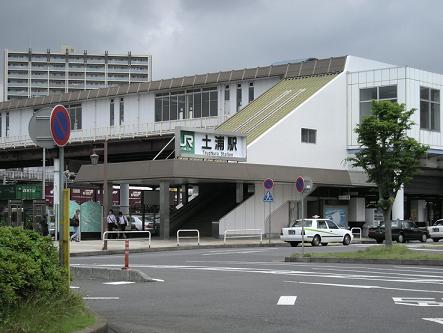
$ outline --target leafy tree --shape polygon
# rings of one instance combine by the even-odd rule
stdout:
[[[361,148],[354,156],[347,159],[355,167],[361,167],[366,173],[370,182],[374,183],[378,186],[379,196],[378,206],[383,210],[385,225],[385,237],[387,246],[392,245],[391,215],[392,207],[395,197],[402,184],[407,184],[418,171],[419,161],[425,154],[429,147],[418,142],[414,139],[407,136],[407,132],[415,123],[409,119],[416,109],[406,110],[405,105],[386,101],[372,101],[372,114],[364,118],[354,131],[358,134],[358,142]]]

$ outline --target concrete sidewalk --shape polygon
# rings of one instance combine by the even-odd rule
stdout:
[[[227,239],[225,246],[223,240],[224,239],[206,238],[200,238],[200,245],[197,244],[197,239],[188,239],[180,240],[180,246],[177,246],[177,242],[175,238],[168,240],[152,239],[150,247],[148,242],[133,238],[129,240],[129,248],[131,253],[146,252],[150,252],[193,249],[199,248],[240,247],[263,246],[288,246],[290,245],[277,238],[271,240],[270,245],[268,239],[264,239],[261,245],[259,239]],[[103,246],[103,241],[99,240],[87,240],[79,242],[70,242],[70,250],[71,256],[87,256],[96,255],[119,254],[124,253],[124,248],[125,244],[124,240],[109,240],[107,243],[107,250],[102,250]],[[364,238],[360,239],[357,238],[353,240],[353,244],[364,243],[375,243],[374,240]],[[58,241],[54,244],[58,247]]]

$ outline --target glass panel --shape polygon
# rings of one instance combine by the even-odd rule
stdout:
[[[186,96],[187,100],[187,115],[186,113],[185,118],[191,118],[191,113],[193,118],[194,117],[193,114],[193,94],[191,94]]]
[[[184,119],[185,117],[185,97],[184,95],[180,95],[179,97],[178,95],[178,115],[179,119]]]
[[[211,92],[210,93],[210,116],[217,116],[218,112],[218,93],[217,91],[213,91]]]
[[[375,99],[377,99],[377,88],[375,87],[373,88],[360,89],[360,101],[369,101]]]
[[[161,98],[155,98],[155,121],[161,121],[162,113],[162,102]]]
[[[316,143],[316,130],[309,130],[309,143]]]
[[[204,92],[202,95],[202,117],[208,117],[209,115],[209,92]]]
[[[363,118],[367,116],[371,115],[372,102],[360,102],[360,122],[362,122]]]
[[[236,110],[238,111],[240,108],[242,104],[242,92],[241,88],[238,88],[237,91],[237,99],[236,103],[237,107]]]
[[[397,98],[397,87],[398,86],[395,85],[391,86],[379,87],[379,99],[386,99]]]
[[[327,229],[326,222],[324,221],[318,221],[318,229]]]
[[[253,101],[254,99],[254,88],[255,87],[251,86],[249,88],[249,102]]]
[[[309,142],[308,139],[308,130],[304,128],[302,128],[301,131],[301,141],[303,142],[307,142],[305,143]]]
[[[77,129],[82,129],[82,110],[81,106],[78,106],[76,109],[76,117]]]
[[[114,126],[114,105],[113,101],[111,101],[110,106],[110,126]]]
[[[312,220],[304,220],[303,226],[306,227],[312,227]],[[302,227],[302,221],[300,220],[298,220],[293,223],[292,227]]]
[[[439,131],[440,129],[440,104],[438,103],[430,103],[431,109],[431,129]]]
[[[225,101],[231,100],[230,99],[230,91],[231,90],[227,89],[225,91]]]
[[[170,120],[177,120],[177,111],[178,101],[177,96],[171,96],[170,114]]]
[[[431,101],[436,102],[440,102],[440,91],[435,89],[431,89]]]
[[[429,88],[425,87],[420,87],[420,99],[424,99],[429,100]]]
[[[124,122],[124,100],[122,99],[120,100],[119,117],[119,125],[122,125]]]
[[[420,128],[427,129],[429,129],[430,128],[429,123],[429,102],[423,101],[421,101],[420,104]]]
[[[194,118],[200,118],[201,116],[201,108],[202,104],[201,99],[201,93],[195,93],[194,96],[194,112],[193,114]]]
[[[163,97],[162,100],[163,101],[162,106],[162,120],[165,121],[169,120],[169,97]]]
[[[327,220],[329,221],[326,221],[328,225],[329,229],[339,229],[339,228],[334,222]]]

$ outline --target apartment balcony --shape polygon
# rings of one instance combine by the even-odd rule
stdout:
[[[44,62],[46,63],[47,62],[47,58],[46,56],[44,57],[31,57],[31,62],[37,62],[39,63]]]
[[[128,65],[128,59],[124,60],[119,60],[109,59],[108,57],[108,64],[113,65],[113,64],[120,65]]]
[[[129,77],[127,76],[116,77],[108,76],[107,80],[110,81],[129,81]]]
[[[87,74],[86,79],[88,81],[103,81],[105,80],[105,76],[104,75],[102,76],[88,76]]]
[[[68,63],[81,63],[83,64],[85,62],[84,59],[85,58],[68,58]]]
[[[8,62],[23,62],[27,63],[28,61],[28,57],[26,56],[17,57],[15,56],[8,56]]]
[[[50,63],[66,63],[66,59],[63,57],[62,59],[61,57],[53,58],[51,56],[50,61]]]
[[[9,82],[8,85],[9,88],[27,88],[28,86],[28,82]]]
[[[147,58],[145,61],[139,60],[131,60],[131,65],[140,65],[149,66],[149,62]]]
[[[28,71],[28,66],[26,65],[22,66],[18,65],[14,65],[10,64],[8,66],[8,70],[26,71]]]
[[[27,96],[29,95],[28,90],[19,90],[21,91],[13,90],[8,90],[8,93],[6,93],[10,96]]]
[[[59,71],[57,72],[65,72],[66,69],[64,65],[62,68],[62,66],[58,67],[60,66],[49,66],[49,71],[55,72]]]

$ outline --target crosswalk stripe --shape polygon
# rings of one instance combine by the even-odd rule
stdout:
[[[279,301],[278,299],[277,305],[295,305],[295,304],[297,297],[298,296],[280,296]]]
[[[102,284],[109,285],[119,285],[132,284],[136,282],[124,281],[116,281],[114,282],[105,282]]]

